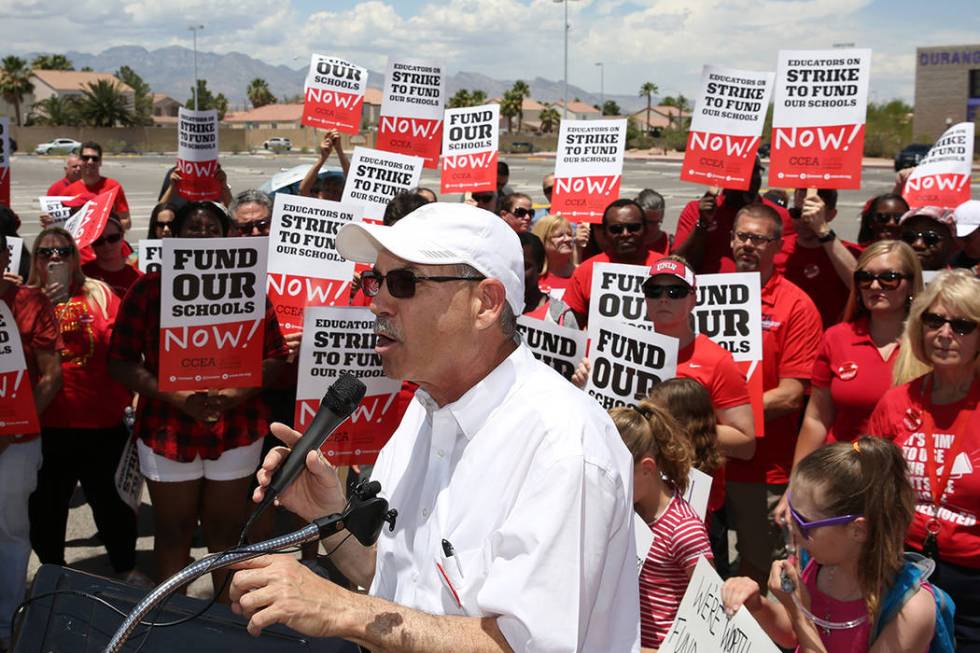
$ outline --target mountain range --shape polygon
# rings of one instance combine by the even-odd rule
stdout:
[[[138,46],[116,46],[97,54],[70,51],[64,54],[77,68],[90,67],[96,71],[113,72],[127,64],[148,83],[154,93],[164,93],[182,102],[191,97],[193,73],[193,51],[180,45],[151,50]],[[266,80],[271,91],[279,98],[302,94],[307,65],[293,69],[284,65],[272,65],[239,52],[223,54],[197,51],[198,78],[207,80],[208,89],[215,93],[224,93],[235,111],[247,107],[246,89],[250,81],[258,77]],[[460,71],[446,77],[447,97],[462,89],[485,91],[489,98],[499,97],[513,86],[514,80],[498,80],[479,73]],[[545,102],[555,102],[563,97],[563,82],[536,77],[532,80],[523,80],[529,85],[533,99]],[[606,94],[604,99],[616,101],[625,113],[646,107],[646,98],[628,95]],[[591,105],[600,104],[600,94],[591,92],[574,85],[568,85],[568,99],[578,99]],[[369,87],[382,88],[384,81],[382,72],[369,71]]]

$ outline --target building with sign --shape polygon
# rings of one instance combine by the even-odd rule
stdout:
[[[913,127],[914,137],[917,141],[923,139],[930,143],[937,139],[948,126],[964,121],[975,122],[980,115],[980,44],[959,46],[924,47],[916,49],[915,104]],[[980,152],[980,147],[975,147],[975,151]]]

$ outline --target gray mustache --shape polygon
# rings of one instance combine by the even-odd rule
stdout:
[[[401,339],[399,331],[387,320],[378,318],[374,326],[374,334],[378,336],[383,336],[390,339],[397,340]]]

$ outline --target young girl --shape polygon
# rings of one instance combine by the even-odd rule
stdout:
[[[914,512],[914,496],[900,451],[887,440],[865,436],[853,441],[824,446],[802,459],[793,472],[788,492],[793,540],[813,557],[799,576],[795,558],[773,562],[768,585],[779,604],[763,599],[758,584],[746,577],[728,579],[722,589],[722,600],[729,614],[744,605],[779,646],[805,652],[883,653],[894,651],[926,652],[934,633],[936,606],[929,584],[920,583],[894,617],[875,623],[900,573],[909,572],[903,554],[903,542]]]
[[[637,407],[612,408],[610,414],[634,460],[634,508],[653,531],[653,541],[640,572],[641,643],[645,650],[658,648],[671,625],[699,557],[703,555],[710,560],[712,555],[704,525],[694,511],[681,497],[686,488],[693,458],[693,449],[685,432],[668,413],[646,400]]]

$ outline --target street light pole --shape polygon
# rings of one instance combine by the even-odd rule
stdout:
[[[564,3],[564,21],[563,25],[564,47],[564,64],[563,87],[563,115],[562,120],[567,119],[568,91],[568,34],[570,26],[568,20],[568,4],[569,0],[553,0],[554,3]]]
[[[196,36],[198,30],[204,30],[204,25],[193,25],[187,28],[193,33],[193,55],[194,77],[193,95],[194,109],[196,112],[198,109],[198,76],[197,59]]]
[[[600,114],[604,116],[604,107],[605,103],[604,98],[604,62],[598,62],[594,65],[599,67],[600,71]]]

